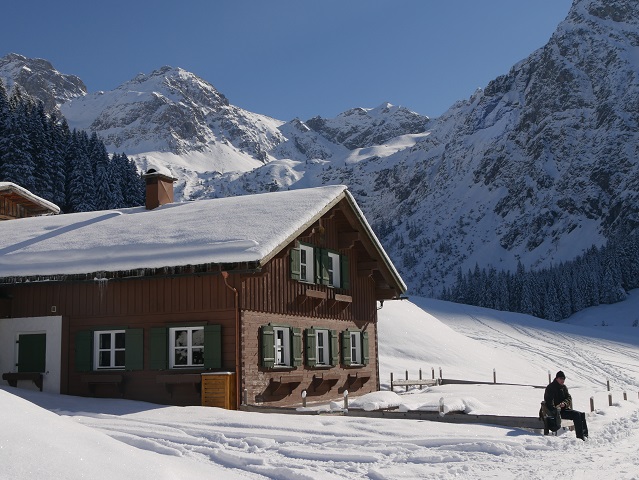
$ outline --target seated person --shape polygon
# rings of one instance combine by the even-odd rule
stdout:
[[[588,436],[588,429],[585,416],[585,413],[577,411],[572,409],[572,399],[567,388],[564,384],[565,380],[565,375],[562,371],[558,371],[555,378],[546,388],[544,398],[546,406],[549,410],[558,409],[561,419],[569,419],[573,421],[575,427],[576,437],[585,440]]]

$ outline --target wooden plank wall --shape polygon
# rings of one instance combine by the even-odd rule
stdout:
[[[189,405],[200,404],[200,395],[193,384],[175,385],[170,393],[165,385],[157,383],[156,376],[170,372],[149,371],[150,359],[148,349],[145,347],[145,371],[121,372],[125,377],[124,395],[119,394],[116,385],[98,385],[93,387],[93,392],[81,379],[86,373],[76,372],[73,355],[75,335],[82,330],[112,326],[144,329],[144,345],[149,346],[151,327],[185,325],[195,323],[222,324],[222,340],[223,370],[234,371],[236,363],[235,356],[235,302],[233,293],[226,286],[220,275],[194,275],[189,276],[64,283],[56,282],[21,284],[8,287],[13,298],[11,302],[11,316],[15,318],[52,315],[63,315],[63,355],[61,392],[75,395],[116,396],[167,404]],[[203,370],[194,369],[187,372],[196,373]]]

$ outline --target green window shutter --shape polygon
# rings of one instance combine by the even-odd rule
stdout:
[[[364,365],[368,365],[369,361],[369,347],[368,332],[367,331],[361,333],[362,358],[362,364]]]
[[[134,329],[125,329],[125,370],[144,370],[144,355],[143,342],[144,332],[142,328],[138,328]]]
[[[316,341],[317,343],[316,334],[316,330],[312,327],[306,330],[306,360],[307,366],[311,367],[315,367],[317,361],[316,356],[317,348]]]
[[[338,338],[338,334],[336,330],[330,330],[330,351],[331,365],[336,367],[339,363],[339,355]]]
[[[91,371],[92,369],[93,331],[88,330],[76,332],[75,339],[75,370],[82,372]]]
[[[222,368],[222,338],[221,325],[204,325],[204,368],[217,369]]]
[[[343,289],[350,289],[350,276],[349,261],[349,257],[345,255],[340,255],[340,265],[341,287]]]
[[[151,358],[150,361],[150,368],[153,370],[164,370],[168,368],[168,329],[161,327],[151,328],[150,349]]]
[[[350,366],[352,362],[351,361],[351,346],[350,331],[344,330],[342,333],[342,363],[346,366]]]
[[[291,340],[290,338],[292,348],[291,349],[293,358],[292,359],[292,365],[296,367],[302,365],[302,332],[301,328],[294,327],[290,329],[291,335]]]
[[[321,248],[315,248],[316,263],[317,267],[316,270],[316,283],[323,285],[328,285],[330,282],[330,278],[328,275],[328,250]]]
[[[274,331],[272,325],[265,325],[261,327],[261,352],[262,366],[266,368],[273,368],[275,363],[275,348]]]
[[[293,248],[290,252],[290,273],[291,279],[296,280],[301,280],[301,254],[299,248]]]

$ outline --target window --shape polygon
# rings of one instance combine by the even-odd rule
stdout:
[[[361,364],[361,337],[359,332],[350,332],[351,345],[350,350],[350,354],[351,364]]]
[[[346,366],[357,365],[367,365],[369,361],[369,351],[368,332],[358,330],[350,329],[342,332],[342,361]]]
[[[169,361],[170,368],[204,366],[204,327],[178,327],[169,329]]]
[[[316,365],[330,365],[329,346],[329,330],[316,330]]]
[[[326,285],[337,288],[350,289],[349,264],[349,259],[347,255],[341,255],[334,251],[314,247],[311,245],[300,243],[297,247],[292,249],[290,253],[290,275],[292,279],[304,282]]]
[[[75,370],[81,372],[112,369],[139,370],[144,370],[144,330],[139,328],[113,327],[109,330],[82,330],[75,333],[74,344],[75,353],[73,357]]]
[[[221,325],[197,325],[174,327],[155,327],[150,330],[150,370],[164,370],[168,368],[192,368],[221,369],[223,365],[222,358],[222,330]]]
[[[328,282],[329,286],[332,286],[338,288],[341,286],[340,267],[340,255],[332,252],[328,252],[327,260]]]
[[[274,344],[275,351],[275,366],[290,366],[290,337],[289,328],[285,327],[274,327],[275,345]]]
[[[261,365],[266,368],[283,367],[296,367],[302,365],[302,332],[300,328],[292,327],[284,325],[275,325],[269,324],[261,327],[260,339],[261,357]]]
[[[306,245],[300,245],[300,279],[301,281],[313,283],[314,281],[314,251],[313,247]]]
[[[95,370],[106,369],[125,369],[125,330],[113,330],[111,331],[98,331],[94,332],[94,359],[93,364]]]
[[[306,348],[306,364],[310,367],[326,367],[339,365],[338,334],[336,330],[331,330],[324,328],[318,328],[312,327],[307,329],[305,334]]]

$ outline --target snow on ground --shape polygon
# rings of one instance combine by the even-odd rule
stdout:
[[[418,298],[400,302],[386,302],[379,312],[381,392],[350,399],[349,409],[398,406],[400,410],[433,409],[443,396],[447,411],[461,409],[467,412],[535,416],[544,393],[539,387],[547,383],[549,371],[564,370],[576,407],[589,412],[589,397],[594,397],[596,410],[588,415],[590,438],[586,443],[576,439],[570,431],[556,437],[525,430],[487,425],[469,425],[410,420],[366,418],[334,414],[300,416],[229,411],[204,407],[173,407],[113,399],[93,399],[47,394],[8,387],[0,387],[0,479],[106,479],[121,478],[154,479],[191,478],[308,480],[313,479],[368,479],[377,480],[433,478],[530,479],[571,478],[639,478],[639,327],[632,327],[639,308],[639,291],[635,291],[624,304],[592,308],[570,318],[567,322],[553,323],[527,316]],[[441,367],[444,377],[491,382],[494,368],[498,381],[517,385],[449,385],[388,391],[390,372],[400,379],[407,369],[412,379],[421,367],[426,378]],[[607,379],[611,385],[614,405],[608,406]],[[344,403],[339,396],[331,406],[338,407]]]

